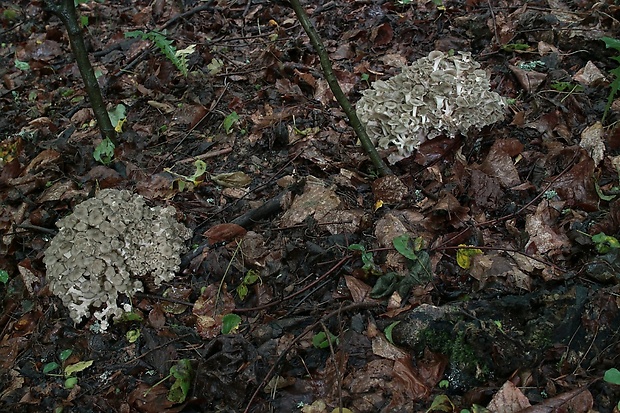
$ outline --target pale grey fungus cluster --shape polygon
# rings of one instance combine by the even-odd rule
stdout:
[[[460,52],[454,55],[449,55],[439,51],[433,51],[426,57],[419,59],[411,65],[403,68],[401,73],[384,81],[380,80],[373,83],[371,88],[365,91],[356,106],[357,113],[369,136],[379,148],[387,149],[391,145],[398,147],[398,154],[388,158],[392,163],[409,156],[425,141],[441,135],[452,137],[459,133],[465,136],[472,130],[477,130],[505,118],[505,101],[500,95],[490,90],[489,78],[486,72],[480,68],[480,64],[473,60],[470,53]]]
[[[136,292],[143,290],[142,277],[151,277],[157,286],[172,279],[180,265],[180,256],[185,248],[185,241],[191,237],[191,231],[175,219],[175,208],[149,207],[143,197],[125,190],[103,189],[93,198],[86,200],[75,207],[74,212],[58,221],[59,232],[52,240],[45,254],[44,262],[47,269],[47,277],[52,293],[58,296],[69,310],[71,318],[76,322],[90,316],[90,308],[97,309],[93,315],[100,321],[102,330],[107,329],[109,316],[119,317],[124,311],[130,311],[132,306],[125,304],[121,309],[116,302],[120,295],[132,296]]]

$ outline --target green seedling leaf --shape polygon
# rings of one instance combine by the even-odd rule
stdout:
[[[236,289],[237,294],[242,301],[246,298],[249,292],[247,285],[245,283],[241,283]]]
[[[139,330],[135,329],[127,331],[126,336],[127,339],[129,343],[133,343],[137,341],[139,338],[141,334]]]
[[[338,338],[330,332],[329,335],[329,339],[325,332],[322,331],[314,335],[312,339],[312,343],[315,348],[319,348],[321,349],[328,348],[330,343],[338,345]]]
[[[417,256],[413,248],[410,235],[404,234],[393,239],[393,244],[395,249],[402,255],[411,260],[417,260]]]
[[[620,385],[620,372],[619,370],[615,368],[610,368],[612,369],[607,370],[604,375],[604,381],[605,381],[612,384],[619,385]]]
[[[550,84],[551,88],[560,92],[581,92],[584,90],[583,86],[569,82],[558,82],[560,81]]]
[[[471,266],[473,257],[483,254],[482,250],[475,248],[458,248],[456,256],[457,263],[461,268],[465,269],[469,269]],[[462,244],[458,247],[466,247],[466,245]]]
[[[56,362],[52,362],[45,364],[42,371],[44,374],[48,374],[58,369],[61,366]]]
[[[65,389],[72,389],[77,385],[78,379],[77,377],[70,377],[66,379],[64,385]]]
[[[599,233],[599,234],[592,236],[592,240],[595,244],[597,252],[601,254],[605,254],[609,252],[612,248],[615,249],[620,248],[620,242],[614,237],[608,236],[604,233]]]
[[[29,63],[24,61],[21,61],[17,59],[15,59],[15,66],[18,70],[25,71],[29,71],[30,69]]]
[[[239,117],[237,113],[238,112],[233,111],[227,116],[226,117],[223,122],[222,125],[226,133],[226,134],[230,134],[232,131],[232,127],[239,121]]]
[[[447,389],[449,386],[449,381],[444,379],[445,380],[441,380],[438,385],[442,389]]]
[[[364,246],[360,244],[352,244],[347,248],[352,251],[357,251],[361,252],[361,257],[363,264],[364,264],[362,268],[366,273],[370,273],[374,275],[377,275],[381,274],[381,270],[375,265],[373,256],[371,252],[367,252]]]
[[[239,315],[230,313],[232,314],[226,314],[222,319],[222,333],[226,335],[227,334],[233,333],[237,331],[239,327],[241,322],[241,318]]]
[[[352,244],[347,248],[351,251],[356,251],[365,252],[366,250],[364,246],[360,244]]]
[[[93,155],[94,159],[104,165],[109,165],[114,157],[114,152],[115,146],[113,142],[108,138],[106,138],[100,142],[94,150]]]
[[[393,328],[401,322],[399,321],[397,321],[392,323],[387,327],[385,328],[384,333],[387,340],[392,344],[394,344],[392,334]]]
[[[244,275],[243,283],[247,285],[251,285],[257,282],[260,278],[260,274],[258,271],[254,270],[249,270],[245,276]]]
[[[80,372],[86,369],[92,365],[93,364],[93,360],[87,360],[89,361],[84,361],[73,364],[65,367],[64,371],[65,377],[70,377],[76,373]]]
[[[176,404],[182,403],[185,401],[189,391],[191,383],[192,369],[190,360],[186,359],[180,359],[175,365],[170,368],[170,373],[175,379],[175,381],[168,392],[167,399]]]
[[[122,132],[122,126],[126,119],[126,107],[122,104],[118,104],[114,109],[108,112],[109,117],[112,124],[117,132]]]
[[[69,349],[67,349],[60,352],[59,357],[60,361],[64,362],[65,361],[70,357],[73,352],[73,350]]]
[[[9,273],[5,270],[0,270],[0,283],[6,284],[8,282],[9,278]]]
[[[207,168],[207,164],[203,161],[201,160],[197,160],[193,163],[196,169],[194,173],[189,179],[190,180],[195,184],[199,184],[198,178],[205,174]]]
[[[422,250],[418,252],[418,260],[416,260],[410,269],[410,277],[413,277],[417,284],[422,284],[431,281],[433,277],[433,275],[430,257],[427,251]],[[400,295],[404,297],[406,295],[402,294]],[[401,289],[398,290],[401,292]]]

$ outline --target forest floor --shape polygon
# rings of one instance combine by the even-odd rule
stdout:
[[[459,412],[465,410],[502,412],[617,411],[620,400],[619,346],[620,222],[620,106],[614,101],[604,119],[619,54],[600,39],[620,34],[620,6],[610,0],[328,1],[303,3],[324,42],[339,82],[353,104],[375,80],[386,79],[433,50],[470,52],[490,76],[492,89],[511,101],[504,120],[464,138],[436,138],[423,144],[415,155],[390,166],[396,175],[380,179],[324,79],[318,58],[288,2],[248,1],[88,1],[78,6],[93,64],[107,104],[123,132],[108,160],[63,25],[36,0],[1,3],[0,122],[0,410],[16,412],[335,412]],[[103,188],[126,189],[143,196],[151,206],[171,206],[193,235],[177,276],[161,288],[151,287],[132,297],[133,313],[101,333],[94,319],[75,324],[59,298],[50,293],[43,257],[60,219]],[[151,41],[124,36],[130,31],[164,31],[177,51],[195,45],[185,77]]]

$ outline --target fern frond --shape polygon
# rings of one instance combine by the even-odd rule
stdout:
[[[188,67],[187,56],[194,52],[195,44],[185,49],[177,51],[171,40],[166,37],[165,33],[161,33],[153,31],[145,32],[138,30],[124,33],[126,38],[135,38],[139,37],[145,40],[153,41],[160,50],[177,68],[184,76],[188,76]]]

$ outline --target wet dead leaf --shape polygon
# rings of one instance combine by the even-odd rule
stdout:
[[[415,400],[422,400],[427,398],[430,394],[431,389],[426,385],[414,370],[412,361],[409,356],[395,361],[394,363],[393,372],[394,379],[400,382],[404,388],[404,390],[407,395]]]
[[[368,301],[370,300],[375,301],[375,300],[369,297],[370,292],[372,288],[368,285],[362,281],[352,276],[346,275],[345,278],[345,282],[350,293],[354,303],[358,303]]]
[[[589,390],[585,386],[566,393],[560,394],[544,401],[536,405],[525,408],[519,413],[560,413],[565,412],[582,413],[589,412],[593,405],[593,397]]]
[[[580,146],[586,150],[597,166],[604,157],[605,153],[604,130],[601,122],[597,122],[592,125],[584,129],[581,135]]]
[[[487,408],[492,412],[513,413],[519,412],[532,405],[527,398],[511,381],[507,381],[493,397]]]
[[[308,176],[303,193],[295,198],[292,204],[282,217],[280,224],[280,228],[296,225],[304,221],[308,216],[315,215],[322,217],[331,211],[336,209],[340,204],[340,198],[336,195],[334,187],[327,187],[325,183],[316,177]]]
[[[589,157],[585,157],[581,161],[564,174],[556,179],[552,184],[551,189],[555,190],[560,198],[566,202],[568,206],[575,208],[582,209],[589,212],[597,210],[599,203],[599,198],[596,192],[593,179],[595,166],[593,160]]]
[[[388,341],[383,334],[377,334],[372,340],[372,348],[373,354],[386,359],[392,360],[396,360],[401,359],[407,357],[408,353]]]
[[[389,212],[377,221],[375,228],[375,235],[380,246],[385,247],[393,247],[393,240],[397,237],[406,234],[408,231],[402,221],[393,212]]]
[[[210,245],[214,245],[223,242],[229,242],[242,237],[246,235],[247,231],[246,229],[236,224],[232,223],[226,223],[213,226],[203,233],[203,236],[208,239]]]
[[[193,308],[193,313],[196,317],[196,328],[200,336],[206,339],[216,338],[221,332],[221,328],[223,315],[230,313],[234,310],[235,306],[234,300],[231,294],[226,291],[225,287],[218,284],[211,284],[205,288],[201,295],[196,301]]]
[[[513,140],[508,141],[502,140],[495,141],[480,169],[488,175],[497,179],[504,188],[510,188],[519,184],[520,180],[518,172],[511,156],[516,156],[508,153],[520,152],[519,147],[522,151],[522,144],[516,145]]]
[[[540,85],[546,80],[547,74],[538,72],[531,70],[527,71],[520,68],[516,66],[510,65],[509,66],[510,69],[516,77],[519,83],[522,87],[527,93],[531,93],[537,90]]]
[[[605,77],[595,64],[591,61],[588,61],[585,66],[578,71],[573,77],[573,81],[574,80],[582,85],[587,86],[595,86],[605,81]]]
[[[387,176],[376,179],[372,184],[372,188],[375,202],[381,201],[385,204],[399,204],[409,192],[407,186],[397,177],[393,175],[389,175]]]
[[[552,252],[556,252],[562,249],[570,247],[570,242],[565,233],[559,233],[554,229],[559,212],[545,201],[543,201],[538,206],[535,213],[527,216],[526,219],[525,230],[530,236],[528,246],[535,246],[535,250],[541,254]],[[526,250],[529,248],[526,245]]]
[[[212,175],[211,178],[215,183],[222,186],[226,188],[243,188],[247,186],[252,180],[248,175],[241,171],[236,171],[238,172],[220,173],[222,174]]]

